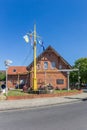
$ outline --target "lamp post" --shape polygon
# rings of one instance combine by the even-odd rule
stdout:
[[[80,62],[78,65],[78,90],[80,87]]]
[[[5,63],[6,71],[6,95],[7,97],[8,89],[7,81],[8,79],[8,68],[12,62],[11,60],[5,60],[4,65]]]
[[[80,80],[81,78],[78,70],[78,89],[80,89]]]

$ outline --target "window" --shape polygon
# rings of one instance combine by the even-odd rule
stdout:
[[[40,64],[37,64],[37,69],[39,70],[41,68]]]
[[[44,62],[44,69],[48,69],[48,62]]]
[[[56,66],[56,63],[55,62],[51,62],[51,67],[53,70]]]
[[[64,84],[64,79],[57,79],[56,82],[58,84]]]

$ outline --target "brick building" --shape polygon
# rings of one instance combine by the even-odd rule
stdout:
[[[68,62],[50,46],[47,49],[37,57],[37,75],[36,73],[37,79],[37,85],[38,87],[50,84],[54,87],[57,88],[55,87],[62,88],[67,88],[67,74],[66,72],[62,72],[59,70],[64,69],[70,69],[72,68]],[[8,68],[8,88],[15,88],[15,85],[21,83],[19,82],[23,81],[28,84],[27,85],[28,87],[32,87],[33,85],[33,61],[29,66],[25,67],[27,66],[12,66]]]
[[[44,52],[37,57],[37,75],[36,73],[37,79],[37,86],[40,87],[40,86],[50,84],[56,88],[56,87],[61,88],[67,88],[67,74],[66,72],[62,72],[58,70],[65,69],[70,69],[72,68],[68,62],[62,57],[50,46],[44,51]],[[29,72],[29,85],[30,87],[33,86],[33,61],[27,68],[27,69]]]
[[[8,88],[15,88],[16,85],[21,83],[22,82],[26,83],[28,78],[28,74],[29,75],[27,70],[26,67],[27,66],[10,66],[8,69],[8,73],[7,78],[8,80],[7,85],[8,83]]]

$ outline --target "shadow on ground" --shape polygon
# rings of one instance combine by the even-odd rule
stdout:
[[[77,99],[83,101],[87,101],[87,98],[76,98],[70,97],[66,97],[64,98],[71,99]]]

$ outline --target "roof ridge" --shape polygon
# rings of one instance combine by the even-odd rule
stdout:
[[[42,55],[49,49],[52,49],[57,56],[61,57],[61,58],[63,61],[64,62],[68,65],[69,65],[70,69],[72,67],[60,54],[50,45],[38,56],[37,56],[36,60],[37,59]],[[28,68],[32,65],[34,61],[33,61],[26,67]]]

